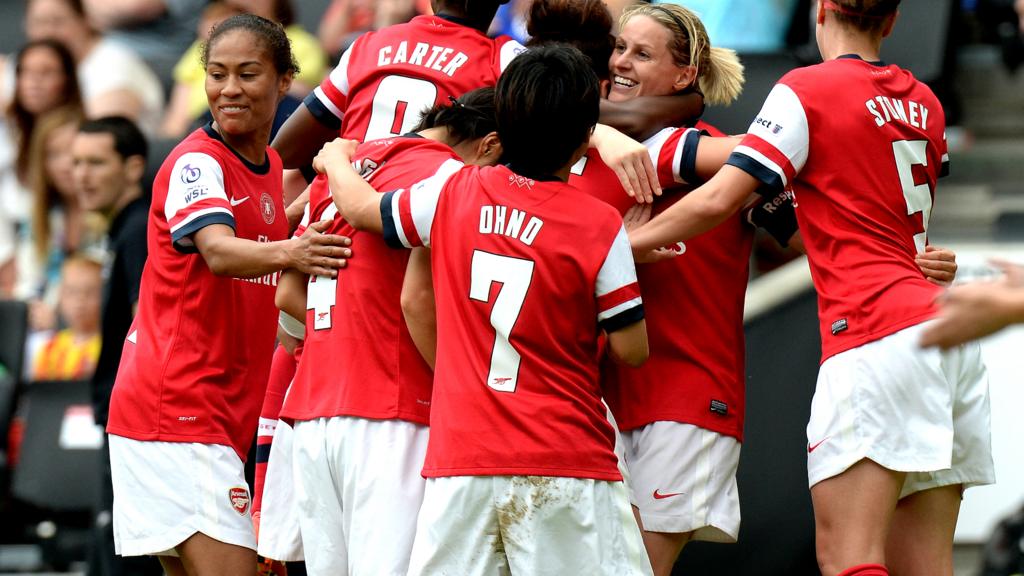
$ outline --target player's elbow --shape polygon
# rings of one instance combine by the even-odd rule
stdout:
[[[420,289],[403,289],[400,299],[401,307],[403,314],[407,324],[411,324],[422,325],[430,322],[435,313],[433,295],[432,291]]]

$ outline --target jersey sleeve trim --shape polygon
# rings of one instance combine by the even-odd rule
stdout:
[[[329,106],[322,101],[320,95],[316,92],[322,90],[318,87],[304,99],[304,104],[314,118],[321,124],[331,129],[340,130],[341,126],[341,122],[342,112],[335,107]]]
[[[608,330],[607,326],[613,326],[615,330],[638,320],[627,321],[631,310],[639,307],[642,319],[642,301],[631,250],[625,228],[620,225],[619,230],[610,246],[604,262],[598,272],[595,290],[599,325]]]
[[[950,161],[949,154],[943,154],[941,161],[941,165],[938,176],[939,178],[943,178],[949,176],[950,172]]]
[[[620,330],[636,323],[645,318],[645,311],[642,303],[638,302],[634,306],[631,302],[629,307],[625,307],[622,311],[603,320],[599,321],[599,325],[605,332],[610,333]]]
[[[758,179],[768,188],[772,191],[776,191],[785,190],[785,181],[779,173],[759,162],[746,153],[746,151],[740,151],[738,146],[729,156],[729,159],[724,162],[730,166],[734,166]],[[750,152],[757,154],[755,150]]]
[[[674,169],[673,176],[677,182],[697,185],[704,182],[697,174],[696,165],[697,151],[701,136],[700,130],[692,129],[688,129],[683,137],[681,143],[676,150],[672,165]]]
[[[173,247],[180,253],[189,254],[199,252],[191,238],[194,234],[204,227],[215,224],[223,224],[235,229],[235,221],[232,214],[228,211],[220,208],[212,208],[195,212],[171,233]]]
[[[396,221],[398,196],[405,190],[388,192],[383,194],[380,202],[380,206],[383,228],[383,237],[387,245],[392,248],[412,248],[416,246],[411,244],[406,236],[402,227],[400,221]]]

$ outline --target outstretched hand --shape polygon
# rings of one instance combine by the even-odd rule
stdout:
[[[1001,261],[997,261],[992,264],[1004,272],[1004,277],[994,282],[979,282],[953,287],[937,299],[942,309],[939,316],[922,334],[921,343],[923,347],[937,346],[946,349],[995,333],[1012,323],[1024,320],[1024,267]]]

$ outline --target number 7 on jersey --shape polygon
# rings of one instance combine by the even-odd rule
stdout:
[[[490,322],[495,331],[495,341],[492,351],[486,385],[497,391],[504,392],[516,392],[521,356],[509,340],[518,318],[530,286],[535,265],[533,261],[475,250],[472,257],[470,298],[485,303],[489,302],[492,283],[497,282],[500,286],[491,310]]]

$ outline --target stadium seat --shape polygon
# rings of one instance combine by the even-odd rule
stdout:
[[[83,512],[92,510],[98,491],[97,483],[99,459],[94,432],[102,439],[102,433],[92,429],[90,386],[87,381],[38,381],[27,386],[22,396],[26,406],[24,439],[21,447],[19,463],[13,472],[12,493],[15,498],[45,510],[56,512]]]
[[[6,374],[0,375],[0,469],[6,469],[6,457],[7,435],[19,381],[23,368],[25,341],[27,333],[27,306],[25,302],[13,300],[0,300],[0,358],[0,362],[6,370]]]

